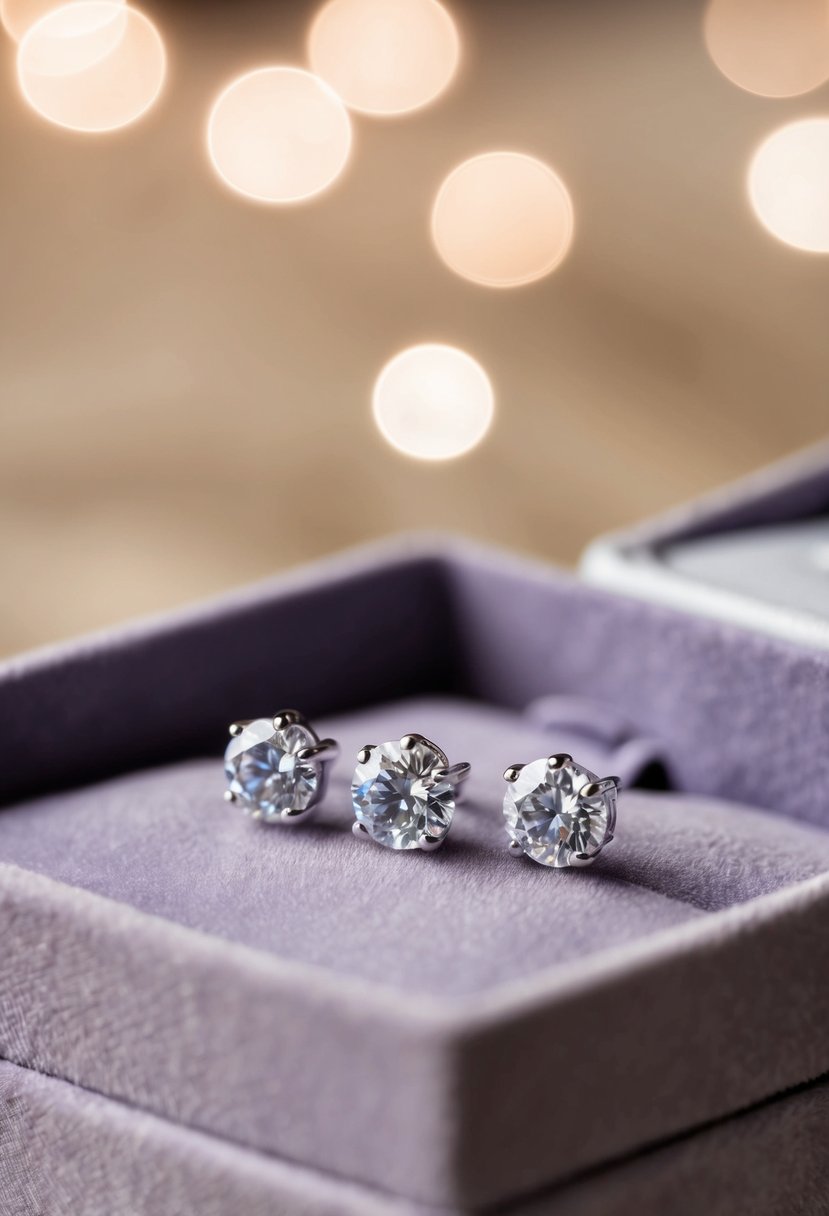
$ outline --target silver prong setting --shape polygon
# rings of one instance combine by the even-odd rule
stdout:
[[[438,785],[444,783],[448,784],[452,790],[457,807],[465,801],[465,786],[471,772],[471,765],[467,762],[460,762],[451,766],[442,766],[434,770],[433,775],[434,782]]]
[[[229,735],[234,738],[240,735],[246,727],[250,725],[253,720],[241,720],[233,722],[229,727]]]
[[[319,741],[315,744],[299,750],[296,754],[298,759],[303,762],[333,760],[339,753],[339,746],[333,738],[327,738]]]
[[[610,793],[615,793],[619,790],[621,783],[619,778],[615,776],[611,776],[585,784],[579,791],[579,797],[589,800],[604,796]]]
[[[289,808],[280,812],[279,818],[281,822],[293,825],[301,822],[309,816],[313,811],[313,805],[302,808]]]
[[[524,850],[518,841],[511,840],[506,849],[513,858],[518,858],[524,856]]]
[[[517,780],[525,766],[521,764],[509,766],[504,772],[503,775],[504,780],[509,783],[513,783]]]
[[[400,738],[400,746],[404,751],[413,749],[421,743],[426,742],[422,735],[415,733],[407,733]]]
[[[368,839],[368,834],[367,830],[363,824],[356,820],[352,825],[352,834],[358,839]]]
[[[297,710],[291,709],[285,709],[274,715],[272,722],[273,726],[276,731],[280,731],[286,729],[289,725],[304,722],[304,718]]]
[[[547,759],[547,764],[549,768],[555,770],[563,768],[568,764],[572,763],[572,756],[566,753],[551,754]]]
[[[367,763],[370,758],[372,753],[375,749],[376,745],[372,744],[370,745],[366,745],[360,749],[357,755],[358,762],[361,764]]]
[[[471,765],[467,762],[460,762],[449,767],[436,769],[434,773],[435,780],[439,782],[447,782],[455,788],[467,780],[471,771]]]
[[[423,835],[418,840],[418,847],[421,851],[429,853],[438,850],[443,845],[445,837],[436,838],[428,835]]]
[[[223,796],[225,801],[230,804],[237,802],[237,795],[230,789],[226,789]]]

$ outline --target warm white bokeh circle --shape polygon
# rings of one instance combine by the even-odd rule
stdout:
[[[795,96],[816,88],[829,78],[829,7],[826,0],[709,0],[704,19],[704,35],[709,54],[720,71],[733,83],[750,92],[769,97]]]
[[[128,125],[142,116],[158,97],[166,75],[166,54],[158,29],[143,13],[116,0],[83,0],[53,9],[29,28],[19,45],[17,59],[18,78],[24,98],[43,117],[60,126],[84,132],[105,132]]]
[[[79,4],[70,2],[54,9],[48,20],[27,45],[25,62],[27,77],[64,77],[77,76],[100,63],[119,48],[129,25],[129,11],[123,3],[105,2]]]
[[[455,25],[447,10],[436,0],[329,0],[317,15],[309,35],[309,52],[312,69],[328,81],[349,108],[378,115],[394,115],[420,108],[436,98],[447,86],[457,70],[461,46]]]
[[[811,118],[787,124],[774,132],[758,147],[750,165],[748,183],[750,201],[759,220],[775,237],[787,244],[810,252],[829,253],[829,118]]]
[[[19,41],[33,24],[48,12],[60,6],[61,0],[0,0],[0,20],[8,33],[15,41]],[[121,5],[125,4],[125,0],[116,0]]]
[[[569,192],[559,176],[544,162],[519,152],[495,151],[473,157],[457,166],[441,184],[432,212],[432,236],[438,252],[447,265],[458,274],[478,284],[500,289],[528,284],[552,272],[564,260],[572,242],[574,226],[573,209]]]
[[[489,428],[494,414],[494,394],[489,378],[480,364],[467,353],[455,347],[439,344],[425,344],[407,348],[392,358],[382,370],[375,384],[373,396],[373,414],[379,430],[390,444],[406,454],[420,459],[438,461],[458,457],[472,449],[482,440]]]
[[[347,163],[352,142],[351,123],[345,107],[327,83],[305,69],[279,66],[257,69],[234,80],[217,98],[208,120],[208,148],[213,165],[226,184],[239,193],[256,200],[274,204],[292,204],[315,196],[335,182]]]

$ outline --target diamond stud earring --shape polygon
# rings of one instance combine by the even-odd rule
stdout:
[[[360,750],[352,786],[352,799],[355,817],[353,832],[357,837],[367,837],[386,847],[397,850],[420,849],[428,852],[439,848],[449,831],[462,787],[470,772],[469,763],[449,765],[446,755],[432,742],[420,735],[412,733],[382,745],[368,745]]]
[[[557,754],[528,764],[510,767],[503,773],[508,786],[503,806],[507,832],[510,838],[509,851],[516,857],[523,853],[540,864],[558,868],[588,865],[613,838],[616,819],[616,804],[620,781],[614,776],[600,779],[574,762],[569,754]]]
[[[230,727],[231,740],[225,752],[224,765],[228,787],[225,793],[225,800],[240,805],[242,810],[253,818],[264,822],[293,824],[305,820],[324,796],[328,764],[338,753],[338,745],[334,739],[320,739],[304,717],[297,710],[283,710],[272,718],[235,722]]]

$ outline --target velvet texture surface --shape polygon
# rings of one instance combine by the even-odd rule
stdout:
[[[0,815],[0,1055],[20,1065],[74,1082],[187,1128],[426,1205],[473,1208],[513,1199],[747,1106],[829,1071],[829,1041],[821,1013],[829,970],[829,851],[821,783],[826,778],[827,657],[609,595],[499,557],[444,546],[401,556],[357,559],[157,623],[22,660],[0,676],[0,712],[8,711],[6,807]],[[671,791],[629,791],[620,801],[617,839],[590,870],[559,874],[504,853],[501,769],[564,748],[598,772],[670,777]],[[395,855],[349,835],[349,762],[360,745],[398,736],[416,729],[473,766],[469,801],[439,855]],[[257,827],[221,803],[221,753],[227,721],[297,704],[344,745],[320,822],[294,832]]]
[[[382,1193],[241,1148],[122,1105],[69,1084],[0,1061],[0,1211],[6,1216],[72,1212],[73,1216],[191,1216],[230,1216],[463,1216],[469,1209],[427,1206]],[[696,1132],[498,1210],[513,1216],[697,1216],[815,1216],[827,1210],[829,1167],[825,1146],[829,1131],[829,1086],[824,1082],[769,1102],[745,1114]]]

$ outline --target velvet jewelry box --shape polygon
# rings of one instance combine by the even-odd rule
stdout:
[[[0,1212],[97,1213],[456,1213],[497,1209],[518,1214],[829,1211],[829,1167],[819,1147],[829,1138],[829,931],[829,655],[823,650],[594,587],[543,567],[446,539],[400,542],[340,559],[195,609],[9,662],[0,674],[3,777],[0,835]],[[414,730],[436,739],[452,760],[472,762],[468,799],[440,853],[395,853],[352,838],[349,784],[357,749]],[[559,872],[508,855],[501,810],[504,767],[565,749],[593,771],[623,775],[616,839],[589,869]],[[262,828],[223,803],[222,753],[230,720],[272,713],[295,704],[343,747],[317,821],[294,829]]]

